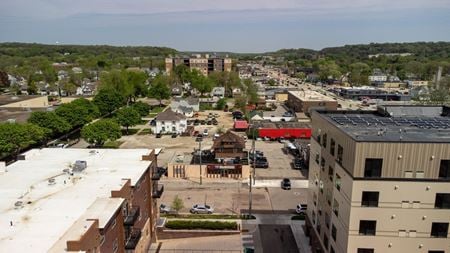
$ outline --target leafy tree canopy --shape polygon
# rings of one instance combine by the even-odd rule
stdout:
[[[55,136],[60,135],[67,132],[71,129],[71,125],[63,118],[59,116],[54,112],[50,112],[36,111],[37,112],[32,112],[29,119],[28,120],[29,123],[32,123],[47,130],[48,132],[48,136]]]
[[[104,115],[111,113],[125,104],[125,98],[117,91],[113,89],[101,89],[94,98],[93,102],[98,108],[101,114]]]
[[[107,140],[112,141],[117,139],[121,137],[121,130],[119,124],[115,121],[111,119],[102,119],[93,123],[86,125],[82,128],[81,134],[82,138],[86,140],[88,143],[93,144],[100,146],[104,144]]]
[[[118,112],[117,110],[116,119],[117,121],[121,126],[126,127],[127,134],[130,126],[134,126],[140,123],[141,121],[141,117],[138,111],[134,108],[130,106],[127,107],[121,108]]]

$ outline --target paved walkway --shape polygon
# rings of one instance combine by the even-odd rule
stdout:
[[[288,225],[290,225],[292,231],[298,248],[299,252],[304,253],[312,253],[309,244],[309,238],[305,236],[302,226],[306,223],[303,221],[295,221],[291,220],[292,214],[255,214],[256,220],[242,220],[242,228],[249,231],[245,234],[250,234],[253,240],[253,245],[256,253],[263,253],[262,240],[259,229],[258,228],[258,224]],[[266,253],[271,253],[269,252],[263,252]]]

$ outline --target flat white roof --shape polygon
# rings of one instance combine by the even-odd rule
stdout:
[[[131,186],[136,183],[151,163],[151,161],[143,161],[141,156],[150,154],[151,150],[146,149],[35,149],[25,153],[25,160],[18,161],[6,167],[7,172],[0,172],[0,252],[47,252],[88,210],[99,198],[109,198],[112,190],[119,190],[124,184],[126,179],[131,179]],[[75,172],[72,177],[69,173],[62,171],[70,168],[78,160],[87,161],[87,168],[81,172]],[[98,205],[91,208],[94,213],[100,213],[98,208],[102,209],[102,205]],[[104,224],[106,217],[99,217],[100,226]],[[19,201],[23,202],[22,206],[14,205]],[[54,179],[54,183],[49,183],[49,179]],[[103,206],[108,206],[112,203],[104,203]]]
[[[294,96],[303,101],[336,101],[334,98],[327,96],[315,91],[309,90],[305,90],[303,91],[287,91]]]

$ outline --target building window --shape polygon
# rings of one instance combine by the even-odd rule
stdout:
[[[321,160],[320,165],[322,169],[323,170],[324,170],[325,164],[325,160],[322,156]]]
[[[313,196],[313,202],[316,207],[317,204],[317,195],[314,191]]]
[[[337,158],[337,162],[340,164],[342,164],[343,158],[343,147],[338,144]]]
[[[433,222],[432,224],[431,233],[431,237],[446,238],[447,238],[448,230],[449,223],[445,223]]]
[[[335,142],[333,138],[331,138],[330,143],[330,151],[331,155],[333,155],[334,157],[335,153]]]
[[[333,212],[334,212],[336,216],[338,216],[339,210],[339,204],[336,199],[334,199],[333,206]]]
[[[334,241],[336,241],[337,235],[337,230],[335,226],[334,227],[334,223],[332,226],[331,235]]]
[[[331,166],[329,166],[328,173],[330,179],[332,182],[333,178],[334,168]]]
[[[327,212],[325,212],[325,225],[328,229],[329,228],[330,222],[330,218]]]
[[[382,171],[382,169],[383,159],[373,158],[366,158],[365,162],[364,177],[381,177]]]
[[[375,235],[376,233],[376,221],[370,220],[360,220],[359,230],[359,234],[362,235]]]
[[[357,253],[374,253],[374,249],[368,248],[358,248],[357,251]]]
[[[341,187],[341,176],[340,178],[339,174],[336,173],[335,186],[338,191],[340,191]]]
[[[323,137],[322,141],[322,145],[325,149],[327,146],[327,134],[324,134]]]
[[[450,177],[450,160],[441,160],[440,165],[439,174],[439,178],[444,179],[449,179]]]
[[[112,224],[111,225],[111,229],[115,227],[116,225],[116,219],[114,219]]]
[[[317,153],[315,157],[315,160],[318,165],[319,165],[319,161],[320,157],[318,153]]]
[[[379,197],[379,192],[368,191],[364,191],[363,193],[362,191],[362,201],[361,205],[364,207],[378,207]]]
[[[450,193],[436,193],[435,204],[435,208],[446,209],[450,209]]]
[[[320,133],[317,137],[317,140],[320,146],[321,143],[321,138]]]

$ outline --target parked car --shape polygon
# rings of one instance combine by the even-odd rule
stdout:
[[[296,208],[296,213],[299,214],[306,214],[307,206],[306,204],[298,204]]]
[[[193,206],[190,210],[191,213],[200,214],[200,213],[207,214],[211,214],[215,211],[214,210],[211,206],[207,205],[195,204],[197,205],[193,205]]]
[[[208,129],[204,129],[203,134],[201,134],[205,137],[208,136]]]
[[[174,132],[171,136],[172,138],[176,138],[177,136],[176,132],[175,134]]]
[[[298,158],[295,158],[293,162],[293,165],[294,169],[302,169],[303,167],[303,163],[304,163],[302,159]]]
[[[254,163],[255,168],[268,168],[269,166],[269,164],[266,157],[260,157],[262,158],[257,158],[255,162]]]
[[[156,133],[156,138],[161,138],[162,136],[161,132],[160,134],[159,132],[157,135]]]
[[[281,188],[285,190],[290,190],[291,188],[291,183],[290,179],[286,178],[284,178],[281,182]]]
[[[160,213],[168,214],[169,213],[173,212],[171,207],[164,205],[166,204],[161,204],[159,208],[160,209]]]

